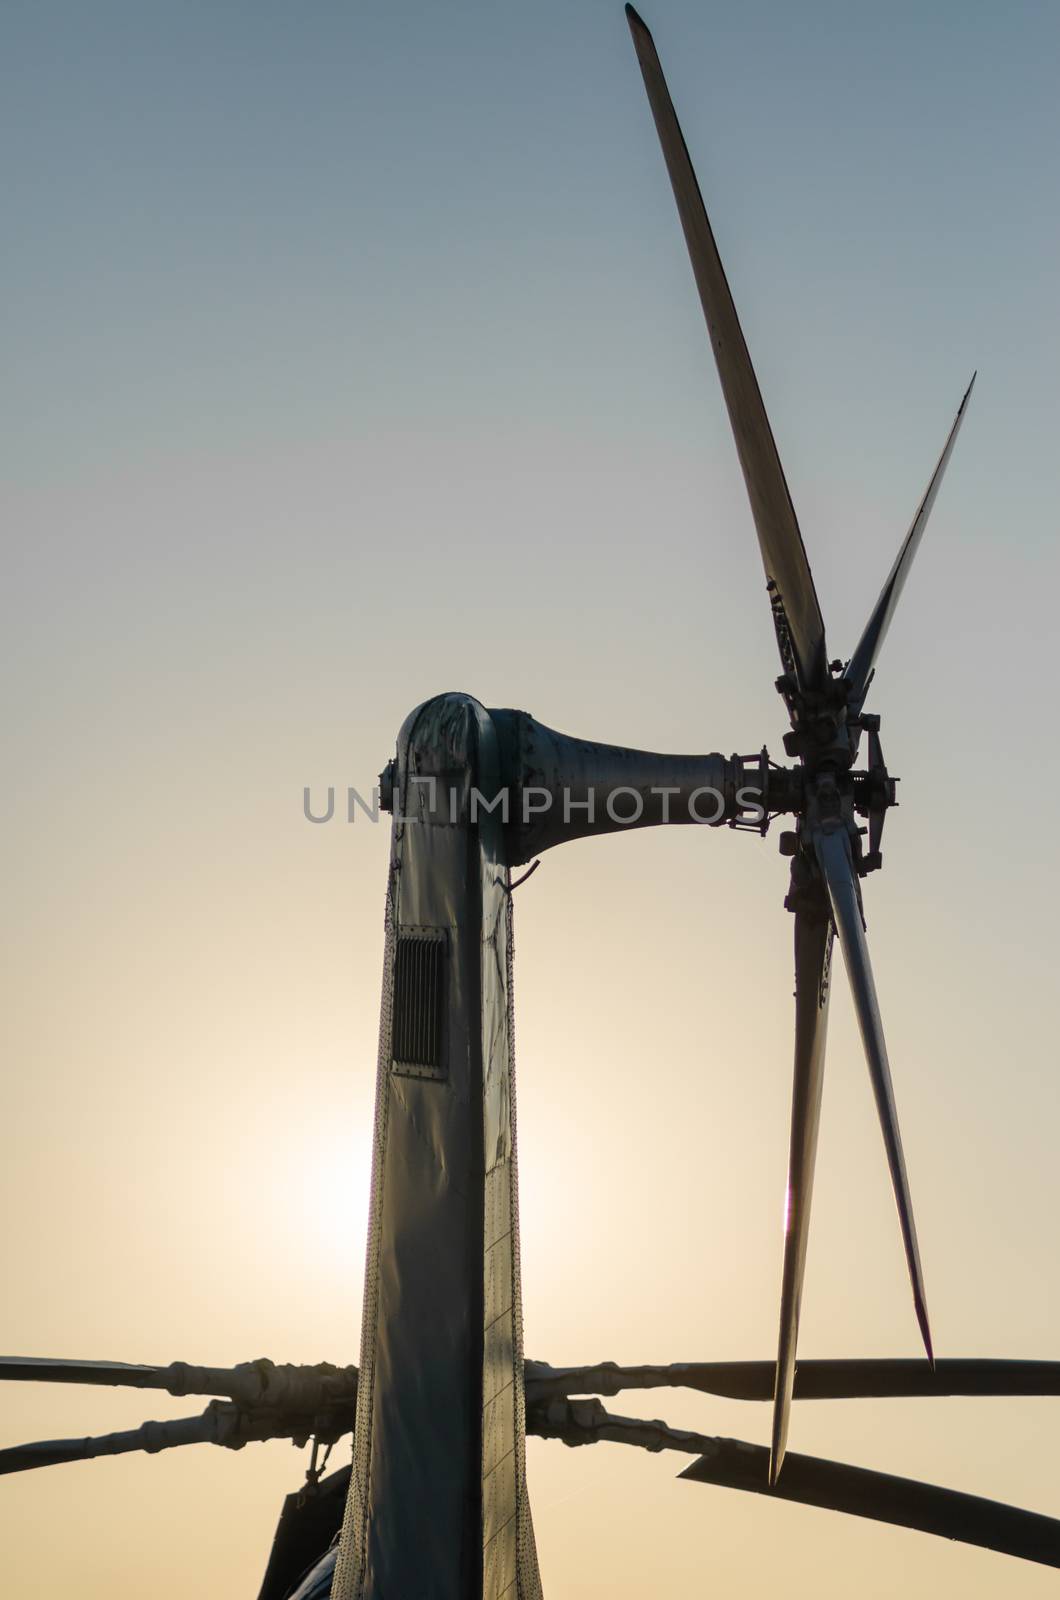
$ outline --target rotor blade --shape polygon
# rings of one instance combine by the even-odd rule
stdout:
[[[673,106],[651,34],[633,7],[627,4],[626,13],[679,212],[747,488],[771,598],[780,654],[786,671],[795,673],[802,688],[819,689],[827,680],[827,656],[823,620],[798,523],[765,408],[686,145]]]
[[[188,1444],[207,1443],[238,1450],[246,1444],[281,1438],[292,1439],[300,1446],[313,1437],[321,1444],[331,1444],[354,1427],[356,1394],[304,1411],[281,1405],[249,1406],[213,1399],[199,1416],[168,1421],[150,1421],[136,1429],[95,1437],[37,1442],[0,1451],[0,1475],[61,1463],[138,1451],[150,1453]]]
[[[923,1277],[904,1156],[881,1017],[865,935],[861,906],[848,836],[844,828],[829,832],[819,828],[814,835],[815,850],[826,882],[850,984],[880,1121],[898,1212],[918,1321],[929,1362],[934,1360]]]
[[[920,1359],[799,1360],[795,1373],[793,1397],[796,1401],[892,1397],[999,1396],[1060,1395],[1060,1361],[939,1359],[933,1369]],[[554,1398],[585,1395],[614,1395],[629,1389],[683,1388],[739,1400],[766,1401],[774,1398],[776,1365],[773,1361],[682,1363],[625,1367],[608,1362],[586,1367],[553,1368],[543,1363],[526,1361],[526,1402],[531,1405]]]
[[[827,1029],[832,929],[826,907],[816,916],[800,910],[795,916],[796,1032],[788,1175],[785,1211],[785,1236],[769,1479],[773,1485],[783,1463],[789,1422],[820,1115]]]
[[[92,1437],[37,1442],[0,1450],[0,1475],[100,1457],[140,1451],[154,1453],[166,1449],[194,1443],[219,1443],[217,1418],[208,1407],[200,1416],[164,1422],[149,1422],[136,1429]]]
[[[942,452],[921,503],[854,653],[842,674],[851,686],[848,703],[856,712],[862,704],[875,663],[917,551],[953,449],[976,377],[973,373]]]
[[[15,1381],[50,1382],[157,1389],[169,1389],[173,1370],[155,1366],[114,1362],[56,1358],[0,1357],[0,1380]],[[206,1393],[221,1393],[225,1391],[211,1388]]]
[[[682,1479],[719,1484],[901,1526],[1050,1566],[1060,1568],[1060,1521],[995,1501],[907,1479],[795,1453],[789,1454],[782,1480],[772,1489],[767,1488],[765,1448],[719,1439],[717,1452],[705,1455],[679,1475]]]
[[[554,1401],[527,1411],[527,1431],[535,1435],[559,1439],[572,1446],[602,1442],[620,1443],[652,1451],[673,1450],[699,1457],[678,1476],[687,1480],[712,1483],[902,1526],[1056,1567],[1060,1565],[1060,1521],[986,1499],[832,1461],[790,1453],[780,1484],[768,1487],[769,1452],[762,1446],[670,1428],[665,1422],[614,1416],[598,1400]]]
[[[275,1408],[308,1410],[340,1402],[356,1394],[357,1368],[339,1368],[327,1362],[308,1367],[274,1363],[264,1357],[229,1368],[202,1367],[179,1361],[163,1366],[58,1358],[0,1357],[0,1381],[56,1382],[163,1390],[179,1398],[187,1395],[222,1396],[246,1406],[269,1405]]]

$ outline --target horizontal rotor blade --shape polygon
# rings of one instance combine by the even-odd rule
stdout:
[[[900,1526],[1054,1567],[1060,1567],[1060,1521],[996,1501],[887,1474],[794,1453],[788,1455],[783,1477],[774,1488],[767,1487],[767,1452],[763,1448],[725,1439],[714,1453],[706,1454],[679,1475],[682,1479],[719,1484]]]
[[[339,1368],[326,1362],[313,1366],[276,1364],[264,1358],[227,1368],[202,1367],[179,1361],[163,1366],[58,1358],[0,1357],[0,1381],[50,1382],[163,1390],[177,1397],[195,1395],[224,1397],[245,1406],[269,1405],[275,1408],[306,1411],[316,1406],[325,1407],[356,1395],[357,1367]]]
[[[871,675],[917,551],[953,449],[975,381],[974,373],[963,397],[943,450],[918,510],[852,657],[845,668],[843,676],[851,686],[848,703],[855,712],[863,703]]]
[[[800,1360],[796,1368],[793,1393],[794,1400],[848,1399],[889,1397],[1004,1396],[1060,1396],[1060,1361],[991,1359],[938,1359],[933,1369],[918,1359],[849,1358],[830,1360]],[[774,1399],[775,1361],[687,1362],[623,1366],[610,1362],[574,1367],[556,1367],[528,1359],[524,1365],[527,1403],[562,1397],[589,1395],[614,1395],[627,1390],[681,1388],[749,1402]],[[24,1369],[54,1364],[30,1358],[3,1358],[0,1369],[17,1362],[22,1378],[38,1377]],[[69,1368],[139,1371],[119,1363],[62,1362],[53,1365]],[[110,1382],[64,1374],[58,1382]],[[145,1368],[149,1373],[162,1374],[169,1369]],[[142,1387],[160,1388],[162,1384],[150,1383]],[[0,1377],[14,1374],[0,1370]]]
[[[778,1349],[775,1378],[769,1481],[774,1484],[784,1460],[790,1415],[821,1106],[828,1015],[832,929],[826,905],[816,916],[800,909],[795,916],[795,969],[796,1031]]]
[[[934,1360],[923,1275],[904,1155],[881,1016],[865,934],[861,905],[848,836],[844,828],[829,832],[819,828],[814,835],[815,851],[826,883],[849,981],[878,1111],[898,1212],[917,1318],[929,1362]]]
[[[354,1428],[356,1395],[306,1411],[269,1405],[247,1407],[215,1398],[199,1416],[165,1421],[148,1421],[136,1429],[91,1437],[37,1442],[0,1451],[0,1475],[63,1463],[140,1451],[152,1453],[189,1444],[206,1443],[237,1450],[248,1443],[290,1438],[301,1447],[312,1437],[322,1444],[331,1444]]]
[[[554,1401],[528,1414],[528,1431],[575,1445],[612,1441],[656,1452],[669,1449],[698,1456],[679,1478],[743,1490],[913,1529],[1060,1568],[1060,1521],[976,1496],[818,1458],[789,1453],[781,1481],[773,1488],[768,1487],[769,1451],[762,1446],[675,1429],[663,1422],[621,1417],[608,1413],[598,1400]]]
[[[171,1379],[171,1369],[156,1366],[115,1362],[54,1358],[0,1357],[0,1381],[51,1382],[167,1390]],[[209,1393],[222,1392],[210,1389]]]
[[[217,1423],[209,1408],[200,1416],[163,1422],[147,1422],[139,1428],[100,1436],[37,1442],[0,1450],[0,1476],[54,1465],[140,1451],[155,1453],[165,1449],[203,1442],[217,1443]]]
[[[651,34],[633,7],[627,4],[626,13],[679,212],[747,488],[770,593],[781,658],[786,671],[793,671],[803,689],[820,689],[827,680],[827,655],[823,619],[799,526],[760,391],[693,168]]]
[[[800,1360],[795,1369],[793,1400],[832,1400],[893,1397],[913,1398],[1027,1396],[1060,1395],[1060,1361],[985,1359],[938,1359],[933,1369],[921,1359],[872,1359]],[[772,1361],[685,1363],[625,1367],[608,1362],[586,1367],[556,1368],[529,1360],[525,1367],[527,1404],[570,1396],[615,1395],[626,1390],[682,1388],[733,1399],[763,1402],[774,1399],[776,1364]]]

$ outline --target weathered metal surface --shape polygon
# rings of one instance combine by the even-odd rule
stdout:
[[[557,845],[590,836],[661,825],[720,826],[745,819],[752,822],[798,804],[789,772],[770,766],[763,752],[750,758],[718,754],[673,755],[598,743],[560,733],[521,711],[506,709],[489,713],[498,731],[502,768],[498,813],[503,816],[509,865],[518,865]]]
[[[525,1483],[522,1365],[511,1059],[510,949],[511,909],[502,822],[490,811],[472,812],[473,791],[494,792],[501,778],[494,728],[484,708],[467,695],[449,694],[430,700],[410,715],[399,735],[377,1090],[374,1169],[353,1471],[334,1583],[335,1600],[389,1600],[395,1596],[431,1596],[435,1600],[537,1596],[539,1584]],[[395,955],[398,937],[405,931],[431,935],[445,942],[440,1060],[423,1071],[392,1057]]]

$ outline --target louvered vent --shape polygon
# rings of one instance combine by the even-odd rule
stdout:
[[[446,941],[442,930],[417,930],[398,934],[395,959],[393,1011],[392,1053],[395,1070],[417,1076],[445,1077],[442,1019],[444,1006]]]

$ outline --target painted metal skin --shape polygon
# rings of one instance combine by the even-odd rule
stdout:
[[[501,819],[494,811],[473,809],[476,794],[493,795],[501,783],[497,735],[486,710],[469,696],[449,693],[427,702],[410,715],[399,734],[386,914],[386,952],[380,1036],[372,1193],[353,1469],[333,1587],[336,1600],[421,1596],[440,1600],[541,1594],[526,1488],[510,992],[511,907]],[[394,1058],[393,1041],[410,1027],[395,980],[401,938],[440,940],[443,980],[436,1064],[405,1064]]]

